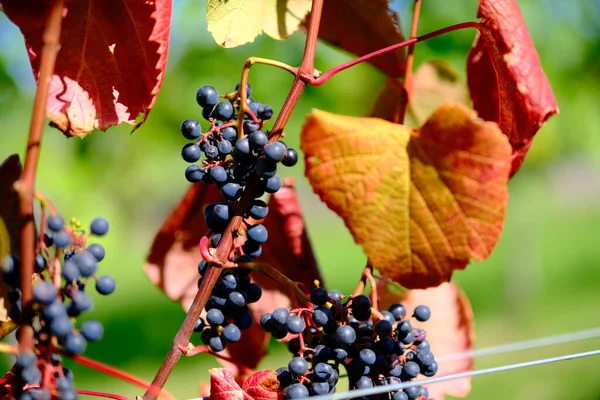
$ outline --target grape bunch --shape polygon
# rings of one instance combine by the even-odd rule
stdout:
[[[17,323],[32,324],[34,328],[35,352],[20,353],[13,369],[18,384],[13,385],[16,396],[25,385],[33,387],[23,392],[20,398],[46,398],[45,389],[35,388],[40,382],[44,370],[50,369],[61,399],[76,399],[77,395],[72,383],[72,373],[63,367],[59,353],[60,349],[70,354],[80,354],[84,352],[88,342],[101,340],[104,330],[100,321],[87,320],[76,329],[75,322],[76,318],[93,307],[93,301],[85,290],[92,282],[97,292],[103,295],[111,294],[116,288],[115,280],[111,276],[98,274],[98,264],[105,258],[105,248],[97,243],[87,244],[91,236],[101,237],[109,232],[109,222],[103,218],[97,218],[92,221],[88,233],[81,229],[81,224],[73,219],[68,225],[60,215],[55,214],[48,217],[46,226],[42,226],[38,243],[38,253],[35,258],[33,295],[34,301],[29,310],[24,310],[21,298],[21,269],[19,256],[9,255],[2,260],[1,271],[3,281],[9,286],[8,299],[10,303],[9,316]]]
[[[220,96],[213,86],[204,86],[199,89],[196,96],[197,101],[203,110],[201,115],[211,123],[210,129],[203,134],[198,120],[186,119],[181,125],[181,132],[185,138],[193,141],[184,145],[182,149],[183,160],[193,164],[187,167],[185,174],[188,181],[218,185],[223,198],[222,202],[208,206],[205,210],[205,219],[210,232],[211,246],[216,247],[228,223],[233,216],[235,202],[239,200],[253,177],[258,183],[252,204],[245,216],[257,220],[263,219],[268,213],[268,208],[265,202],[259,199],[265,193],[275,193],[282,187],[282,181],[276,174],[278,164],[293,166],[298,162],[298,153],[280,141],[269,141],[268,132],[264,130],[264,123],[274,115],[271,105],[261,103],[250,97],[242,108],[238,84],[233,92],[222,96],[223,100],[219,102]],[[236,248],[231,258],[235,261],[245,260],[249,261],[262,253],[261,245],[268,239],[267,229],[262,224],[247,224],[245,243]],[[241,108],[244,110],[242,132],[238,132],[238,118]],[[249,83],[246,88],[249,97],[253,92]],[[201,165],[195,164],[202,159]]]
[[[210,298],[205,307],[206,313],[205,320],[200,317],[195,326],[194,331],[200,333],[202,342],[215,352],[219,352],[225,349],[227,343],[236,343],[241,337],[241,331],[250,328],[255,320],[247,305],[258,301],[262,295],[262,290],[260,286],[252,282],[249,275],[249,270],[241,268],[236,269],[223,271],[219,280],[212,292]],[[206,260],[199,263],[199,272],[204,275],[207,265]]]
[[[398,303],[381,312],[374,309],[370,298],[363,294],[346,298],[338,291],[327,292],[324,288],[314,288],[310,294],[312,307],[289,311],[281,307],[262,317],[260,323],[264,330],[271,333],[274,338],[281,339],[290,334],[295,336],[288,342],[288,348],[293,357],[287,367],[278,369],[277,374],[285,399],[297,399],[334,392],[339,375],[340,366],[344,367],[353,388],[363,389],[375,386],[411,381],[420,374],[429,377],[434,376],[438,367],[423,329],[413,328],[404,306]],[[420,385],[388,394],[386,398],[394,400],[428,400],[428,390]],[[427,321],[432,314],[428,306],[418,305],[411,316],[421,322]]]
[[[210,122],[210,129],[203,134],[199,121],[189,118],[182,122],[180,129],[184,137],[191,141],[183,146],[181,154],[184,160],[190,164],[184,173],[189,182],[201,182],[218,185],[223,198],[221,202],[208,205],[204,211],[205,222],[210,231],[207,235],[209,247],[216,248],[219,244],[223,234],[235,211],[235,207],[251,181],[255,182],[253,200],[245,214],[244,229],[238,230],[234,245],[227,259],[238,263],[249,262],[262,254],[262,245],[268,238],[267,228],[258,222],[268,215],[268,206],[260,197],[267,193],[275,193],[282,187],[282,180],[276,175],[277,165],[292,166],[298,162],[298,153],[280,141],[269,141],[268,132],[264,130],[264,123],[274,115],[271,105],[259,103],[250,96],[243,107],[239,83],[233,92],[220,97],[214,86],[203,86],[197,91],[196,99],[202,110],[202,116]],[[249,271],[239,268],[234,271],[224,271],[205,307],[206,317],[197,321],[195,331],[201,333],[202,341],[216,352],[224,350],[227,344],[240,340],[241,331],[250,327],[254,320],[247,305],[259,300],[262,294],[261,288],[250,280]],[[208,264],[203,260],[199,265],[199,273],[203,276]],[[249,84],[245,87],[248,97],[253,91]],[[244,114],[240,125],[238,119],[242,111]]]

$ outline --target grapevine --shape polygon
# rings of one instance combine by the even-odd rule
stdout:
[[[536,132],[559,109],[526,29],[515,29],[515,21],[525,25],[516,2],[509,0],[480,0],[478,21],[464,21],[419,35],[422,0],[415,0],[409,36],[405,39],[387,2],[303,0],[280,4],[276,13],[265,5],[255,9],[243,1],[207,0],[207,28],[221,47],[233,47],[251,41],[262,32],[281,40],[303,26],[306,37],[300,65],[250,55],[226,89],[206,82],[188,97],[196,102],[179,125],[181,159],[188,165],[172,175],[192,186],[157,234],[146,271],[151,281],[186,308],[186,315],[151,383],[82,354],[105,334],[101,321],[80,318],[93,310],[92,290],[102,298],[118,291],[119,283],[103,269],[106,253],[101,238],[125,227],[99,216],[83,223],[35,188],[45,118],[68,137],[81,136],[125,122],[139,130],[155,104],[166,71],[172,1],[126,2],[118,7],[54,0],[27,8],[15,0],[0,0],[4,13],[23,31],[37,87],[23,167],[15,154],[0,165],[0,297],[8,314],[0,327],[2,338],[15,329],[18,345],[0,343],[0,351],[15,355],[15,362],[0,380],[0,399],[76,399],[83,395],[122,399],[122,395],[79,389],[72,371],[62,364],[66,358],[144,389],[143,400],[174,397],[163,389],[181,358],[207,353],[227,367],[210,371],[210,398],[299,399],[333,395],[340,390],[340,378],[347,377],[349,389],[369,398],[400,400],[431,400],[447,394],[466,396],[469,390],[436,392],[429,383],[475,375],[471,353],[474,341],[472,309],[465,294],[450,279],[454,271],[490,256],[501,234],[508,200],[507,183],[521,166]],[[311,188],[329,208],[339,215],[368,260],[353,294],[332,290],[322,277],[310,243],[293,179],[282,179],[282,171],[302,163]],[[308,115],[300,133],[299,148],[288,146],[288,122],[307,86],[319,87],[360,63],[369,63],[389,77],[368,118],[345,116],[315,110]],[[414,69],[416,44],[461,30],[470,30],[478,35],[466,60],[470,99],[452,103],[454,88],[439,78],[429,99],[434,108],[419,103],[420,78]],[[254,92],[262,83],[255,69],[282,69],[294,77],[280,110],[261,101]],[[315,64],[318,40],[337,45],[357,57],[322,72]],[[271,338],[285,344],[291,357],[277,370],[255,371]],[[173,259],[186,260],[176,274],[192,278],[191,286],[171,286]],[[172,251],[186,257],[167,258]],[[443,360],[460,360],[450,367]]]

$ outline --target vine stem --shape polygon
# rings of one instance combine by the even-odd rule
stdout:
[[[127,397],[115,394],[102,392],[83,390],[79,390],[79,389],[75,391],[79,394],[90,396],[101,397],[119,400],[129,400]]]
[[[397,123],[403,124],[409,100],[409,94],[411,82],[413,65],[414,63],[414,54],[415,44],[408,45],[408,47],[404,77],[404,81],[402,95],[401,108],[398,113],[398,119]],[[419,19],[422,0],[415,0],[410,38],[413,39],[417,37]]]
[[[221,268],[211,261],[208,267],[201,284],[181,326],[176,334],[169,351],[154,378],[151,385],[143,396],[143,400],[155,400],[166,382],[170,374],[179,360],[188,350],[188,345],[194,326],[200,315],[220,275]],[[300,66],[296,72],[294,81],[286,99],[269,135],[269,141],[278,141],[307,83],[302,79],[300,75],[314,74],[314,60],[323,5],[323,0],[313,0],[303,58]],[[246,234],[241,229],[244,216],[251,203],[258,188],[258,179],[253,179],[249,183],[236,209],[235,214],[223,233],[214,257],[224,265],[227,261],[233,244],[234,235]],[[242,96],[246,95],[246,85],[241,81],[240,90]]]
[[[418,37],[412,38],[407,40],[387,47],[365,55],[345,63],[339,65],[333,68],[318,77],[313,73],[301,73],[299,77],[309,84],[315,86],[319,86],[325,83],[335,75],[358,64],[397,49],[405,47],[454,31],[470,28],[481,29],[481,24],[478,22],[468,21],[443,28]]]
[[[80,364],[113,377],[132,384],[139,387],[146,389],[150,387],[151,383],[129,373],[95,360],[79,355],[71,355],[61,350],[61,354],[62,354],[70,358],[74,361]],[[166,400],[175,400],[175,396],[164,390],[159,394]]]
[[[33,351],[34,345],[34,331],[29,322],[29,306],[33,298],[32,283],[36,247],[35,232],[35,223],[33,213],[33,206],[36,172],[38,164],[44,123],[46,115],[46,104],[49,91],[49,85],[54,71],[56,60],[60,47],[60,38],[64,4],[64,0],[53,0],[49,9],[43,36],[43,46],[40,57],[40,65],[37,88],[35,97],[23,170],[19,179],[14,185],[19,194],[19,217],[22,224],[20,234],[21,281],[22,307],[24,315],[19,342],[22,351]]]

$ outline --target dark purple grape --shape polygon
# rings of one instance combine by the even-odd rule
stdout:
[[[232,119],[234,115],[234,109],[232,104],[228,101],[223,101],[218,103],[215,108],[213,112],[213,117],[221,121],[225,121],[226,122]]]
[[[356,341],[356,334],[355,330],[351,327],[347,325],[343,325],[338,327],[335,333],[335,337],[337,341],[343,344],[350,345]]]
[[[375,331],[380,338],[388,337],[392,333],[393,327],[391,322],[387,320],[382,320],[378,321],[375,327]]]
[[[253,202],[248,214],[251,218],[258,220],[262,219],[266,217],[268,213],[268,205],[263,201],[258,199],[254,199]]]
[[[233,343],[239,341],[241,337],[241,332],[239,328],[234,324],[229,324],[223,328],[222,334],[225,339],[226,340]]]
[[[419,305],[414,309],[414,313],[413,315],[418,321],[423,322],[427,321],[431,317],[431,313],[430,308],[424,305]]]
[[[203,180],[205,176],[205,171],[202,170],[200,166],[196,165],[190,165],[186,168],[185,172],[185,176],[187,181],[191,183],[194,183],[199,182]]]
[[[372,381],[370,377],[366,376],[361,376],[359,380],[355,383],[355,387],[358,389],[363,389],[370,388],[374,386]]]
[[[299,383],[296,383],[291,385],[284,389],[284,394],[287,398],[291,400],[296,399],[301,399],[309,397],[309,392],[307,388],[303,385]]]
[[[279,177],[275,175],[267,179],[265,183],[265,192],[272,194],[275,193],[280,190],[282,186],[282,182],[280,178]]]
[[[81,328],[81,333],[86,340],[92,342],[98,341],[102,338],[104,331],[102,324],[98,321],[89,320],[84,322]]]
[[[87,346],[87,342],[83,335],[76,333],[71,333],[66,336],[64,345],[67,352],[74,354],[80,354],[84,352]]]
[[[214,87],[210,86],[203,86],[197,91],[196,98],[197,103],[203,108],[209,107],[213,107],[217,104],[219,97],[218,93]]]
[[[64,227],[65,223],[63,219],[60,215],[50,215],[47,220],[47,226],[49,230],[55,233],[57,233],[61,231]]]
[[[96,260],[98,262],[103,260],[105,256],[105,250],[103,246],[99,244],[95,243],[90,245],[87,248],[87,252],[93,255]]]
[[[287,317],[286,326],[289,332],[293,334],[299,334],[303,332],[305,328],[305,324],[303,319],[297,315],[293,315],[288,318]]]
[[[326,363],[322,362],[315,365],[314,370],[314,374],[318,379],[326,381],[327,380],[333,375],[334,370],[332,366]]]
[[[181,154],[183,160],[189,163],[193,163],[198,161],[201,157],[202,153],[199,146],[195,143],[187,143],[182,147]]]
[[[295,357],[293,358],[292,358],[288,365],[288,370],[293,374],[298,375],[302,375],[306,373],[308,369],[308,364],[306,360],[304,358],[300,357]]]
[[[298,154],[296,150],[289,148],[288,148],[286,152],[285,158],[282,160],[282,164],[287,167],[291,167],[297,164],[298,160]]]
[[[116,284],[115,280],[111,276],[105,275],[104,276],[100,276],[97,280],[95,285],[97,292],[103,295],[108,295],[114,292],[115,288],[116,288]]]
[[[182,134],[186,139],[193,140],[199,138],[201,134],[201,127],[197,120],[193,119],[187,119],[182,122],[180,129]]]
[[[407,377],[412,379],[417,377],[420,371],[420,367],[417,363],[412,361],[407,361],[409,362],[406,362],[403,368],[403,374]]]
[[[275,163],[279,162],[283,160],[286,154],[287,150],[286,146],[280,142],[269,142],[266,146],[264,150],[264,154],[267,159],[272,162]]]

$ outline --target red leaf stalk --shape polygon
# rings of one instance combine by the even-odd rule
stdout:
[[[95,360],[79,355],[67,355],[72,359],[79,364],[83,365],[116,378],[132,384],[141,388],[148,389],[151,385],[151,383],[124,371]],[[174,400],[175,398],[173,395],[163,389],[161,395],[165,400]],[[62,352],[65,356],[67,353]]]
[[[92,391],[84,390],[75,390],[78,394],[91,396],[108,398],[112,399],[121,400],[129,400],[127,397],[109,393]]]
[[[478,22],[473,22],[469,21],[449,26],[418,37],[412,38],[400,43],[395,44],[360,57],[345,63],[339,65],[331,69],[318,77],[315,77],[314,73],[307,73],[301,74],[300,78],[309,84],[315,86],[319,86],[325,83],[335,75],[358,64],[397,49],[405,47],[451,32],[468,28],[475,28],[480,30],[482,25]]]

